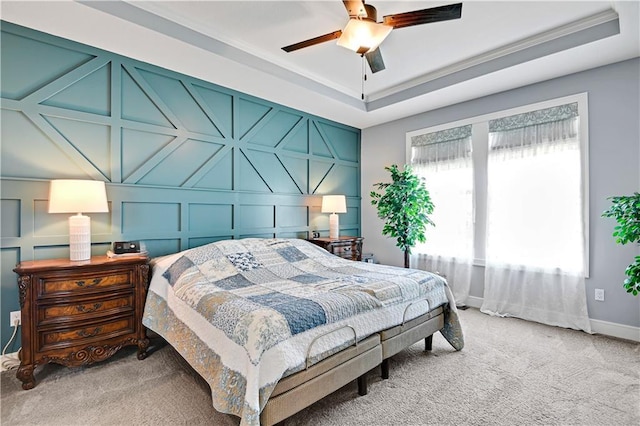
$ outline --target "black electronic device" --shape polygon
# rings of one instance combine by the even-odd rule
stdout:
[[[113,251],[115,254],[136,253],[140,253],[140,241],[121,241],[119,242],[113,242]]]

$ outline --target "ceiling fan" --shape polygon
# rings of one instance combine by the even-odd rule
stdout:
[[[461,18],[462,3],[448,5],[402,13],[384,16],[382,22],[377,22],[377,12],[374,6],[365,3],[361,0],[342,0],[349,16],[349,21],[343,30],[339,30],[307,40],[296,43],[282,48],[286,53],[339,38],[337,44],[352,50],[361,55],[365,56],[373,74],[386,68],[378,45],[379,46],[392,29],[456,19]]]

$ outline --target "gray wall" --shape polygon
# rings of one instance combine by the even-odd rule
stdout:
[[[640,92],[640,58],[630,60],[504,92],[362,130],[362,226],[366,252],[373,252],[379,262],[401,266],[403,257],[393,240],[382,236],[382,224],[370,202],[369,193],[374,183],[388,180],[388,174],[384,169],[385,165],[405,163],[405,132],[579,93],[588,92],[589,123],[590,237],[590,276],[587,280],[587,293],[589,316],[593,319],[636,327],[640,326],[640,297],[634,297],[626,293],[622,286],[625,268],[640,251],[639,247],[616,245],[611,235],[615,223],[613,219],[601,218],[601,213],[609,207],[608,196],[630,194],[640,189],[640,110],[639,106]],[[475,266],[472,282],[471,296],[483,297],[483,269]],[[594,302],[594,288],[605,289],[605,302]]]

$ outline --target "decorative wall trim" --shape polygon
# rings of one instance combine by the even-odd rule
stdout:
[[[0,269],[2,312],[18,310],[19,300],[14,264],[26,260],[68,257],[67,215],[47,214],[48,183],[52,179],[92,179],[106,182],[110,212],[92,215],[92,255],[104,255],[114,241],[143,240],[151,256],[160,256],[222,239],[252,237],[307,238],[313,230],[328,236],[328,215],[320,213],[322,194],[346,194],[348,212],[341,217],[341,234],[360,235],[360,130],[113,53],[0,21],[2,78],[0,118],[2,122],[1,170],[2,264]],[[2,322],[2,345],[10,335],[8,323]]]

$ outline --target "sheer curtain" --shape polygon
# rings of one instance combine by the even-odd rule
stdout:
[[[578,128],[577,103],[560,106],[490,121],[488,165],[485,288],[482,312],[503,316],[512,316],[548,324],[591,332],[586,303],[585,278],[586,273],[585,248],[585,216],[583,202],[582,156]]]
[[[427,242],[416,246],[412,252],[410,260],[412,267],[436,272],[446,277],[455,299],[457,305],[464,305],[469,295],[473,246],[473,171],[471,153],[471,125],[411,137],[411,164],[415,172],[425,179],[425,183],[435,207],[431,217],[436,226],[427,228],[426,233]]]

